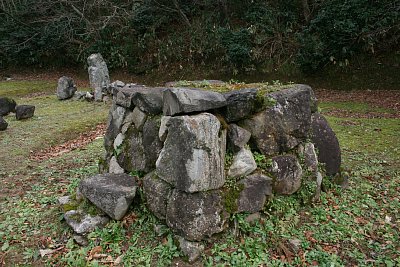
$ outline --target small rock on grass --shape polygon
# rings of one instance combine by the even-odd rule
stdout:
[[[33,117],[35,110],[35,106],[31,105],[18,105],[16,108],[16,119],[18,120],[27,119]]]
[[[73,229],[76,234],[84,235],[89,233],[95,230],[95,228],[99,227],[103,227],[108,223],[110,219],[106,216],[92,216],[88,214],[85,214],[81,211],[74,210],[70,210],[65,213],[64,216],[66,223]]]
[[[74,237],[73,238],[76,243],[81,246],[87,246],[89,243],[88,239],[84,236],[76,234],[72,236]]]
[[[8,125],[8,124],[1,115],[0,117],[0,131],[3,131],[7,129]]]

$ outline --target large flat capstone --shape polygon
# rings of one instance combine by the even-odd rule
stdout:
[[[137,184],[135,178],[126,174],[113,174],[107,173],[93,176],[82,180],[79,186],[80,192],[89,200],[113,219],[120,220],[126,213],[136,194]]]
[[[173,116],[179,114],[185,113],[200,112],[215,109],[222,107],[226,105],[226,101],[223,95],[219,93],[210,91],[206,91],[197,89],[181,88],[168,88],[163,91],[163,99],[164,103],[163,110],[163,114],[166,116]]]
[[[165,141],[164,146],[156,163],[156,171],[158,176],[178,189],[190,193],[220,188],[225,183],[224,161],[226,146],[226,130],[221,130],[221,125],[218,119],[214,115],[206,113],[196,115],[171,117],[166,124],[168,133]]]

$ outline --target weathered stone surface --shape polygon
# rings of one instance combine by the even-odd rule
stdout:
[[[318,167],[318,160],[314,145],[315,144],[311,143],[307,142],[304,146],[304,162],[307,167],[310,171],[317,171]]]
[[[222,131],[220,123],[214,115],[207,113],[191,116],[179,116],[170,118],[167,124],[168,132],[163,148],[156,164],[156,171],[160,178],[171,184],[178,189],[187,192],[191,192],[206,191],[212,189],[220,188],[225,183],[224,167],[224,163],[226,136],[226,130]]]
[[[113,157],[111,157],[109,164],[109,173],[116,174],[120,174],[124,173],[124,169],[118,164],[117,160],[114,155]]]
[[[227,104],[225,108],[219,109],[227,122],[235,122],[243,119],[248,118],[254,114],[264,109],[264,96],[259,94],[256,88],[245,89],[234,91],[229,92],[224,94]]]
[[[73,97],[75,92],[77,91],[76,85],[74,83],[73,79],[69,77],[63,76],[59,78],[57,88],[57,97],[59,100],[63,100],[68,99]]]
[[[73,238],[75,242],[79,245],[84,247],[87,246],[88,246],[89,242],[87,238],[86,237],[81,235],[76,234],[72,236],[74,237]]]
[[[230,124],[228,129],[227,144],[227,149],[233,152],[238,152],[247,144],[250,139],[251,135],[251,133],[247,130],[234,124]]]
[[[187,257],[189,263],[193,263],[200,257],[203,252],[205,248],[203,244],[199,242],[195,242],[189,241],[185,239],[182,237],[178,236],[177,241],[178,239],[179,247],[180,249],[183,254],[183,255]]]
[[[0,131],[3,131],[7,129],[8,125],[8,124],[1,115],[0,117]]]
[[[181,236],[190,241],[200,241],[216,233],[223,231],[225,222],[227,217],[223,210],[222,198],[219,190],[189,194],[175,189],[169,199],[167,206],[166,222],[168,226]]]
[[[155,168],[157,159],[161,151],[163,144],[159,139],[158,135],[160,124],[160,117],[148,117],[143,127],[143,131],[140,131],[134,127],[130,127],[125,134],[125,138],[120,148],[121,153],[117,157],[118,162],[122,168],[129,172],[132,171],[140,171],[149,172]]]
[[[266,200],[266,196],[272,195],[272,180],[271,178],[261,174],[253,174],[239,181],[239,185],[242,185],[242,189],[239,196],[237,203],[237,212],[249,212],[253,213],[262,210]]]
[[[113,95],[115,90],[118,90],[124,87],[125,85],[125,83],[121,81],[117,80],[118,81],[115,81],[111,83],[107,86],[106,93],[110,95]]]
[[[310,91],[307,89],[303,89],[295,87],[268,94],[267,97],[276,102],[273,106],[239,123],[240,126],[250,131],[252,136],[250,140],[251,145],[266,155],[273,155],[289,151],[294,148],[302,141],[306,139],[310,126],[310,119],[311,115],[310,104]]]
[[[298,161],[295,156],[289,155],[284,155],[282,156],[277,156],[272,159],[272,166],[270,170],[271,174],[275,176],[274,178],[273,188],[276,193],[283,195],[289,195],[294,193],[300,188],[302,180],[302,169]]]
[[[325,164],[326,172],[329,175],[333,175],[340,172],[341,158],[341,152],[338,140],[335,134],[326,119],[322,115],[318,113],[314,113],[312,116],[312,120],[311,127],[312,128],[311,135],[311,140],[315,147],[318,151],[318,161]]]
[[[66,223],[73,229],[75,233],[82,235],[85,235],[93,231],[98,227],[101,228],[105,226],[109,221],[110,219],[106,216],[96,215],[98,216],[93,216],[86,214],[85,214],[81,211],[74,210],[70,210],[65,213],[64,216]]]
[[[146,121],[147,117],[148,116],[137,107],[135,107],[132,113],[133,118],[132,119],[133,122],[136,128],[137,129],[142,130],[143,127]]]
[[[236,178],[236,177],[245,176],[250,174],[255,170],[257,169],[257,165],[255,161],[251,151],[249,149],[243,148],[239,151],[239,152],[234,155],[232,164],[229,169],[228,172],[228,176]]]
[[[223,95],[216,92],[185,88],[168,88],[163,91],[163,102],[164,100],[163,114],[167,116],[171,116],[184,113],[188,113],[205,111],[222,107],[226,105],[226,101]]]
[[[168,127],[167,126],[168,122],[171,117],[169,116],[162,116],[161,119],[161,123],[159,133],[159,139],[163,142],[164,142],[167,136],[168,131]]]
[[[203,86],[207,86],[211,85],[216,86],[222,86],[226,83],[220,80],[194,80],[192,81],[177,81],[169,82],[165,83],[165,86],[168,87],[182,87],[182,85],[185,86],[196,86],[194,87]]]
[[[148,173],[143,179],[143,187],[147,202],[147,205],[150,211],[160,219],[165,219],[167,208],[167,202],[170,195],[172,191],[172,189],[170,185],[164,181],[158,178],[155,172]]]
[[[114,150],[116,150],[120,149],[121,146],[125,138],[125,135],[121,133],[119,133],[116,137],[114,141],[113,146]]]
[[[120,220],[124,216],[133,200],[135,196],[137,185],[135,178],[126,174],[99,174],[82,180],[79,186],[80,192],[95,205],[113,219]]]
[[[59,197],[58,200],[59,205],[61,205],[62,206],[71,202],[71,197],[69,196],[61,196],[63,197]]]
[[[0,97],[0,116],[4,116],[9,114],[11,112],[15,112],[16,104],[16,103],[13,99],[5,97]]]
[[[18,105],[16,108],[16,119],[19,120],[26,119],[30,118],[34,116],[35,106],[31,105]]]
[[[94,98],[95,96],[95,101],[101,101],[102,99],[102,95],[103,91],[107,88],[110,83],[110,81],[108,69],[106,63],[101,55],[102,54],[96,53],[98,54],[93,54],[89,56],[87,60],[88,64],[88,69],[90,85],[95,91]]]

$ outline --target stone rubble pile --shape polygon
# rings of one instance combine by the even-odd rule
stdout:
[[[104,142],[106,153],[100,169],[104,173],[82,181],[79,187],[80,192],[108,216],[117,220],[123,217],[135,195],[136,190],[142,190],[147,201],[148,209],[174,231],[179,238],[181,249],[196,248],[195,252],[186,252],[194,261],[203,241],[227,228],[229,215],[242,212],[255,213],[262,210],[267,199],[275,195],[289,195],[298,191],[306,178],[316,180],[316,194],[319,193],[323,170],[319,163],[325,164],[327,174],[334,175],[340,173],[340,148],[337,138],[322,115],[317,112],[317,101],[311,88],[306,85],[292,85],[273,90],[262,88],[245,88],[225,93],[195,88],[172,87],[154,88],[120,83],[111,89],[113,101],[108,120],[108,126]],[[219,86],[223,86],[223,82],[212,81]],[[134,177],[127,174],[142,174]]]

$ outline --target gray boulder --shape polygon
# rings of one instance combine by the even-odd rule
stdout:
[[[198,115],[172,117],[168,120],[167,125],[168,133],[162,150],[156,164],[157,175],[165,181],[171,184],[178,189],[187,192],[191,192],[205,191],[219,188],[225,183],[224,162],[226,138],[226,130],[221,131],[221,126],[219,121],[214,115],[207,113],[203,113]]]
[[[266,197],[272,195],[272,180],[271,178],[261,174],[255,174],[246,177],[238,182],[239,186],[240,184],[242,188],[239,197],[237,201],[237,212],[246,212],[253,213],[262,210],[266,201]]]
[[[244,148],[250,139],[251,135],[251,133],[247,130],[234,124],[230,124],[228,129],[227,142],[227,149],[233,152],[238,152],[243,148]]]
[[[186,240],[182,237],[178,236],[177,241],[178,239],[179,247],[180,249],[183,254],[183,255],[187,257],[189,263],[193,263],[200,257],[203,252],[205,248],[203,244],[199,242],[194,242]]]
[[[95,93],[94,94],[95,101],[101,101],[103,96],[103,90],[107,90],[106,89],[110,83],[109,73],[108,70],[107,65],[100,53],[96,53],[98,54],[93,54],[89,56],[87,60],[88,66],[89,79],[90,83],[90,87],[94,89]]]
[[[18,105],[16,108],[16,119],[19,120],[26,119],[30,118],[34,116],[35,108],[35,106],[31,105]]]
[[[109,221],[110,219],[106,216],[99,215],[95,216],[83,213],[82,211],[73,210],[69,210],[71,211],[67,211],[64,215],[64,218],[67,224],[72,228],[74,232],[80,235],[85,235],[93,231],[97,228],[101,228],[105,226]]]
[[[249,117],[265,108],[265,100],[263,95],[258,92],[258,89],[254,88],[245,89],[234,91],[229,92],[224,94],[227,104],[227,105],[219,110],[227,122],[234,122],[242,120]]]
[[[13,99],[5,97],[0,97],[0,116],[4,116],[9,114],[11,112],[15,112],[16,104],[16,103]]]
[[[77,90],[76,86],[72,78],[65,76],[63,76],[59,78],[57,88],[57,92],[56,92],[58,100],[63,100],[67,99],[72,98]]]
[[[122,143],[121,148],[121,153],[117,157],[118,162],[122,168],[128,171],[140,171],[149,172],[155,168],[157,159],[161,151],[163,145],[158,136],[160,124],[158,117],[148,117],[143,126],[143,130],[141,132],[133,126],[129,127],[125,134],[125,138]]]
[[[229,169],[228,172],[228,176],[231,177],[235,178],[248,175],[250,174],[257,169],[257,165],[255,161],[251,151],[249,149],[243,148],[240,151],[234,155],[232,164]]]
[[[340,172],[341,158],[341,152],[338,140],[334,132],[327,121],[322,115],[318,113],[314,113],[312,116],[311,129],[311,140],[315,147],[318,151],[318,158],[319,162],[324,163],[327,175],[332,176]]]
[[[308,132],[310,128],[311,115],[310,104],[310,90],[295,87],[268,94],[267,96],[271,101],[276,103],[274,105],[248,119],[240,122],[240,126],[250,131],[252,136],[250,140],[251,145],[266,155],[273,155],[290,151],[307,138]]]
[[[277,156],[272,159],[272,166],[270,171],[274,178],[273,188],[276,193],[283,195],[289,195],[294,193],[300,188],[302,180],[302,169],[296,157],[289,155],[285,155],[281,156]]]
[[[174,189],[169,199],[167,206],[166,222],[169,227],[174,230],[177,234],[190,241],[199,241],[211,236],[212,235],[223,231],[227,216],[227,215],[223,210],[223,200],[219,190],[190,194]]]
[[[0,117],[0,131],[3,131],[7,129],[8,125],[8,124],[1,115]]]
[[[143,187],[146,198],[146,202],[149,209],[152,213],[160,219],[165,219],[166,215],[167,205],[168,199],[171,194],[172,190],[171,186],[169,184],[158,178],[154,171],[150,173],[143,178]]]
[[[134,177],[124,174],[100,174],[85,179],[80,182],[79,187],[80,192],[96,206],[112,218],[119,221],[126,213],[136,194],[137,184]]]
[[[163,91],[163,102],[164,100],[163,114],[166,116],[173,116],[179,114],[185,113],[200,112],[215,109],[222,107],[226,105],[226,101],[223,95],[216,92],[201,90],[197,89],[181,88],[168,88]]]

